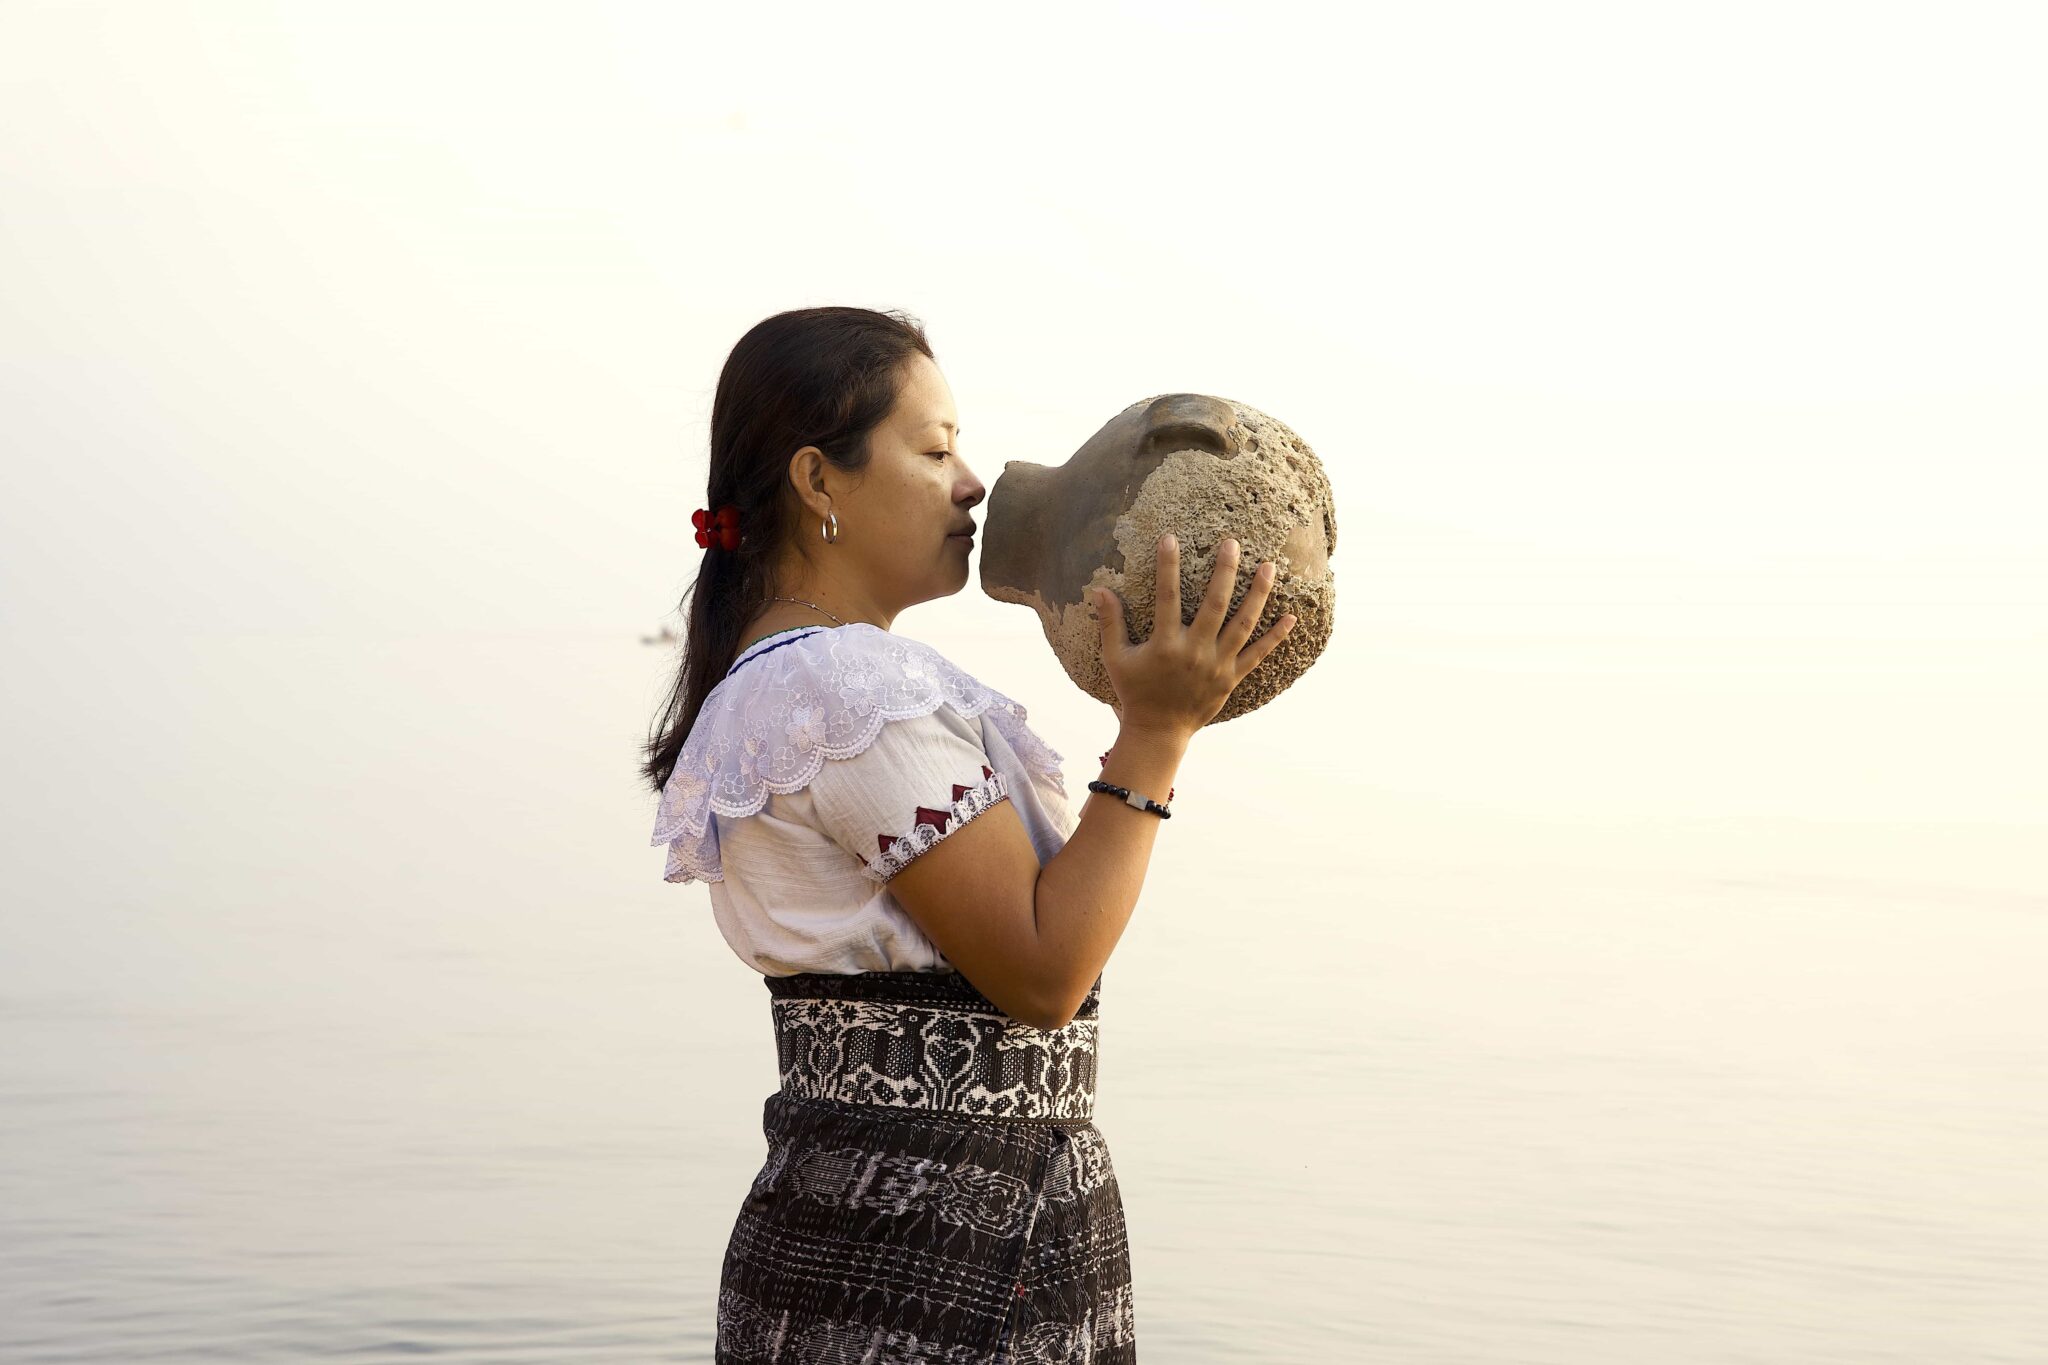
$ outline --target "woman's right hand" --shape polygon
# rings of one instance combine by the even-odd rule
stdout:
[[[1239,548],[1234,538],[1221,543],[1204,599],[1191,622],[1182,624],[1179,607],[1180,574],[1177,541],[1168,533],[1158,539],[1154,621],[1149,639],[1135,646],[1129,642],[1121,597],[1110,589],[1095,589],[1092,594],[1102,626],[1102,660],[1118,699],[1117,713],[1123,726],[1170,732],[1189,738],[1218,714],[1235,688],[1293,628],[1295,615],[1284,615],[1256,641],[1247,645],[1270,594],[1276,567],[1262,560],[1233,617],[1223,620],[1236,579]]]

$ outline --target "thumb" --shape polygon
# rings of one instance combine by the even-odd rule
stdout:
[[[1097,607],[1097,615],[1102,635],[1102,646],[1105,652],[1110,651],[1112,640],[1118,648],[1126,643],[1122,625],[1121,599],[1116,593],[1108,589],[1093,589],[1090,593]]]

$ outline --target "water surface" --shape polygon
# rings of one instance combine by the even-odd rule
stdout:
[[[776,1084],[766,991],[719,940],[701,888],[662,885],[649,796],[631,785],[631,745],[654,697],[653,651],[604,639],[299,637],[165,639],[140,652],[68,641],[38,652],[8,684],[26,772],[9,796],[17,880],[0,957],[0,1352],[9,1362],[708,1362],[723,1242],[762,1152],[760,1102]],[[1716,868],[1644,851],[1627,826],[1557,830],[1468,810],[1389,833],[1399,799],[1323,782],[1326,812],[1289,814],[1303,768],[1261,778],[1244,754],[1284,732],[1274,725],[1192,752],[1143,902],[1106,975],[1098,1125],[1109,1139],[1127,1204],[1144,1357],[1161,1362],[1841,1363],[2040,1362],[2048,1339],[2048,1038],[2040,1002],[2048,903],[2029,887],[1889,882],[1825,858],[1798,872],[1801,829],[1788,823],[1766,857]],[[1108,736],[1052,698],[1032,711],[1080,786]]]

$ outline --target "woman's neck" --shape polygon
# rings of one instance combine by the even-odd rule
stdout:
[[[768,604],[749,624],[742,637],[747,641],[740,647],[742,652],[770,636],[808,627],[830,628],[847,622],[836,622],[828,615],[820,610],[798,604],[776,601]]]
[[[769,630],[756,634],[740,646],[739,652],[743,654],[757,644],[781,634],[790,633],[794,631],[815,628],[830,628],[829,623],[823,623],[813,626],[795,626]]]

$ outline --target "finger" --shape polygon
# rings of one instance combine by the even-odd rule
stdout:
[[[1121,599],[1113,590],[1102,588],[1092,591],[1100,633],[1103,653],[1107,656],[1127,647],[1127,636],[1124,630]]]
[[[1201,604],[1190,627],[1204,639],[1216,639],[1226,614],[1232,591],[1235,587],[1239,548],[1235,538],[1228,538],[1217,546],[1212,574]]]
[[[1239,651],[1255,631],[1277,577],[1277,566],[1270,561],[1262,561],[1255,569],[1253,576],[1235,612],[1219,636],[1219,642],[1231,652]]]
[[[1291,613],[1282,616],[1256,640],[1239,652],[1236,657],[1241,671],[1237,677],[1239,682],[1257,667],[1260,662],[1290,634],[1297,621],[1296,616]]]
[[[1177,540],[1170,532],[1161,536],[1157,544],[1157,566],[1155,578],[1155,597],[1153,635],[1182,631],[1181,608],[1181,580]]]

